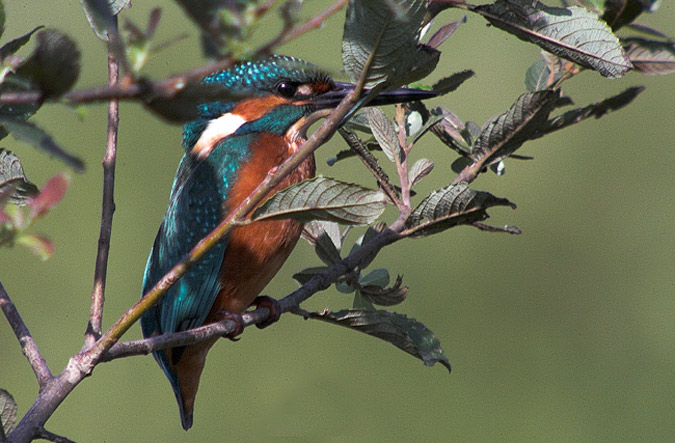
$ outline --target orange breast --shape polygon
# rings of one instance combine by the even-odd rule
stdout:
[[[282,266],[296,244],[302,229],[302,223],[291,220],[257,222],[234,229],[231,234],[223,263],[221,267],[221,289],[206,321],[214,321],[216,312],[224,309],[237,313],[245,311]],[[264,180],[269,170],[285,161],[295,148],[289,146],[285,138],[267,134],[260,134],[252,147],[252,154],[250,160],[240,166],[237,182],[229,192],[226,212],[236,207]],[[315,169],[315,159],[311,156],[279,184],[269,195],[292,184],[314,175]]]

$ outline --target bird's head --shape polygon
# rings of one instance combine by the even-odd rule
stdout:
[[[313,122],[328,115],[352,89],[353,85],[336,82],[327,74],[316,67],[299,59],[285,56],[273,56],[265,59],[243,62],[229,69],[211,74],[204,79],[204,83],[220,85],[231,95],[242,98],[228,101],[216,101],[203,104],[199,106],[199,118],[185,125],[183,143],[186,150],[201,158],[207,157],[217,142],[233,134],[242,135],[250,133],[267,133],[280,136],[304,136],[307,129]],[[412,89],[398,89],[383,93],[371,100],[368,105],[391,104],[434,97],[434,92]]]

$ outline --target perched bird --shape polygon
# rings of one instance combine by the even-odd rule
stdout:
[[[328,114],[354,86],[338,83],[312,65],[291,57],[273,56],[262,60],[245,62],[205,77],[203,83],[222,86],[224,93],[235,91],[239,99],[206,103],[199,106],[197,119],[186,124],[183,131],[183,145],[186,151],[179,165],[171,192],[169,204],[147,262],[143,282],[143,295],[151,288],[262,181],[271,169],[280,165],[303,143],[308,126]],[[186,330],[227,318],[234,319],[256,302],[256,298],[289,256],[301,233],[302,224],[290,219],[258,222],[236,228],[213,248],[180,279],[156,305],[145,313],[141,320],[143,334],[145,338]],[[211,339],[197,344],[153,352],[154,356],[169,380],[178,402],[183,429],[192,427],[194,402],[207,352],[217,339]],[[370,105],[395,103],[430,97],[433,93],[408,88],[382,93],[371,101]],[[315,175],[315,159],[310,156],[276,187],[275,191]]]

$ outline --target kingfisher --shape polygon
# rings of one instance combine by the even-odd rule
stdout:
[[[223,88],[223,95],[229,99],[199,104],[196,119],[184,125],[182,143],[185,150],[174,180],[167,209],[147,261],[143,282],[143,295],[147,292],[233,209],[237,207],[265,178],[269,171],[283,163],[305,140],[308,127],[331,111],[355,86],[334,81],[329,75],[312,65],[297,58],[276,55],[264,59],[242,62],[229,69],[213,73],[203,79],[203,83]],[[269,306],[273,319],[279,316],[271,299],[257,297],[289,256],[301,233],[302,223],[290,219],[257,222],[238,227],[211,249],[174,284],[159,302],[145,313],[141,320],[142,332],[146,338],[190,329],[225,319],[233,320],[239,325],[234,335],[241,332],[241,314],[254,304]],[[217,339],[211,339],[197,344],[156,351],[154,357],[168,378],[178,403],[182,426],[186,431],[192,426],[194,402],[207,353]],[[368,105],[391,104],[434,97],[434,92],[403,88],[379,94]],[[314,176],[315,159],[311,155],[269,194]]]

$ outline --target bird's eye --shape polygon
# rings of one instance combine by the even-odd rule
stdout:
[[[275,88],[278,94],[284,97],[291,98],[294,96],[298,89],[297,85],[288,81],[280,81]]]

